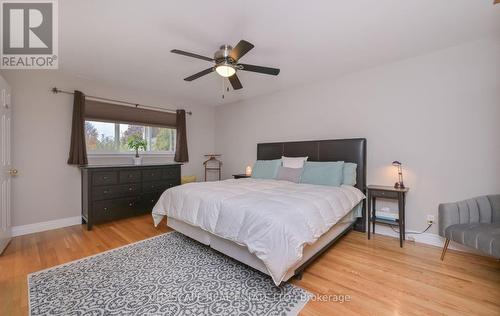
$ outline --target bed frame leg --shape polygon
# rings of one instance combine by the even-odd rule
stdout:
[[[301,271],[295,274],[295,278],[298,280],[301,280],[303,276],[303,271]]]

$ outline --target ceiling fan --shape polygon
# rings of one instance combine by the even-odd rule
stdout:
[[[239,70],[261,73],[271,75],[278,75],[281,69],[246,64],[238,63],[241,57],[242,57],[252,49],[254,48],[254,45],[242,39],[234,48],[229,45],[223,45],[214,53],[214,57],[212,58],[176,49],[170,51],[174,53],[200,59],[215,63],[215,65],[202,71],[188,77],[183,80],[188,81],[192,81],[215,71],[222,77],[228,78],[234,90],[242,89],[243,87],[236,73]]]

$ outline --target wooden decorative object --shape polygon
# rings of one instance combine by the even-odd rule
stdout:
[[[220,155],[222,154],[207,154],[203,156],[210,158],[209,159],[203,162],[203,164],[205,168],[205,181],[207,181],[207,172],[218,172],[218,180],[221,180],[221,175],[222,161],[217,158],[222,156]]]

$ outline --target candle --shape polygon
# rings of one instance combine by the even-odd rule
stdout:
[[[251,166],[247,166],[246,169],[245,173],[247,176],[251,176],[252,172],[252,170]]]

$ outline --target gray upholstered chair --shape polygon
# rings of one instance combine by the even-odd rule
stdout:
[[[454,203],[439,204],[439,234],[446,239],[441,258],[443,261],[450,240],[478,250],[483,253],[500,259],[500,195],[488,195],[474,198]]]

